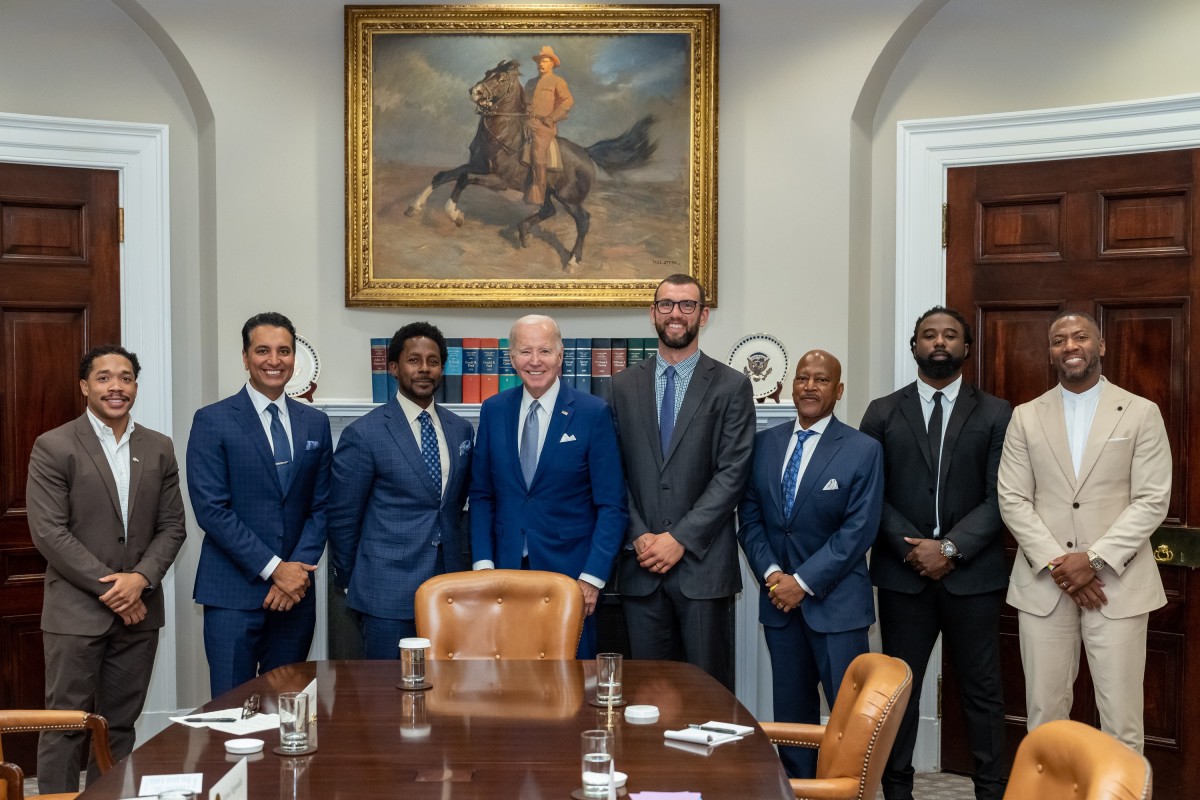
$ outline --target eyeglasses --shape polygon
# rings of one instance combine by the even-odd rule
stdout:
[[[242,707],[241,714],[242,720],[247,719],[259,713],[261,706],[261,699],[259,693],[254,693],[245,701]]]
[[[670,314],[677,305],[683,314],[690,314],[695,313],[697,309],[703,306],[701,302],[694,300],[688,300],[674,301],[667,299],[660,299],[653,302],[652,306],[661,314]]]

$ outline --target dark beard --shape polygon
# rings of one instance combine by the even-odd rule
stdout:
[[[931,380],[944,380],[952,377],[960,371],[966,358],[952,356],[944,360],[935,360],[931,358],[922,359],[914,356],[920,373]]]
[[[689,346],[696,338],[698,334],[698,328],[694,329],[689,325],[679,339],[671,340],[667,337],[665,325],[656,326],[659,340],[670,349],[683,349]]]

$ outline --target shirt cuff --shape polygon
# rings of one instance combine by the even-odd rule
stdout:
[[[480,560],[473,562],[472,567],[473,570],[491,569],[495,569],[494,561],[489,560]]]
[[[605,585],[606,581],[586,573],[582,573],[579,577],[579,579],[592,585],[599,589],[603,589]]]
[[[798,574],[793,574],[794,578],[805,593],[811,596],[815,596],[814,593],[808,585],[802,580]]]
[[[274,555],[271,559],[259,574],[265,580],[270,580],[274,571],[283,560],[279,557]]]
[[[763,576],[764,583],[770,576],[776,572],[782,572],[781,567],[776,563],[772,563],[768,568]]]

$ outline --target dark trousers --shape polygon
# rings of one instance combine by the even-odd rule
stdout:
[[[213,606],[204,606],[204,636],[205,650],[210,672],[210,690],[213,698],[274,668],[307,660],[315,624],[315,592],[310,592],[305,599],[288,611],[226,609]]]
[[[790,612],[783,627],[763,627],[764,633],[771,659],[774,717],[780,722],[820,723],[821,706],[818,682],[824,690],[826,699],[831,708],[835,702],[841,682],[850,663],[858,656],[869,651],[868,628],[826,633],[813,630],[803,616],[801,609]],[[813,778],[815,774],[818,750],[795,747],[779,747],[779,754],[789,778]]]
[[[684,661],[702,669],[733,692],[734,684],[733,598],[693,599],[684,596],[678,587],[678,573],[670,570],[652,593],[644,596],[622,595],[622,604],[633,658]]]
[[[879,588],[878,601],[883,653],[906,660],[913,672],[913,691],[881,782],[886,800],[911,800],[913,781],[912,758],[918,732],[920,691],[930,654],[939,633],[943,636],[943,646],[960,682],[968,742],[975,762],[974,785],[977,800],[1001,800],[1006,785],[1004,712],[999,644],[999,621],[1004,599],[1004,590],[975,595],[955,595],[947,592],[940,582],[930,581],[919,594],[907,594]]]
[[[394,619],[378,617],[362,613],[361,620],[362,648],[362,658],[369,660],[395,660],[399,658],[399,640],[417,636],[415,619]]]
[[[144,706],[158,644],[159,630],[131,631],[114,616],[114,625],[106,634],[96,637],[43,632],[46,673],[45,708],[55,710],[80,710],[100,714],[108,720],[111,753],[117,761],[132,753],[135,736],[134,725]],[[77,792],[85,732],[46,731],[39,738],[37,771],[39,794]],[[88,783],[100,776],[93,757],[88,758]]]

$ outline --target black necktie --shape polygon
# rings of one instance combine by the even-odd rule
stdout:
[[[929,450],[931,467],[935,485],[934,502],[935,525],[939,524],[940,517],[939,513],[938,492],[940,488],[940,455],[942,440],[943,411],[941,403],[944,392],[936,391],[933,396],[934,406],[930,416],[928,427]]]
[[[675,380],[676,371],[673,365],[667,367],[664,374],[665,378],[664,390],[659,412],[660,448],[664,459],[668,451],[675,422],[675,415],[674,411],[676,387]]]

